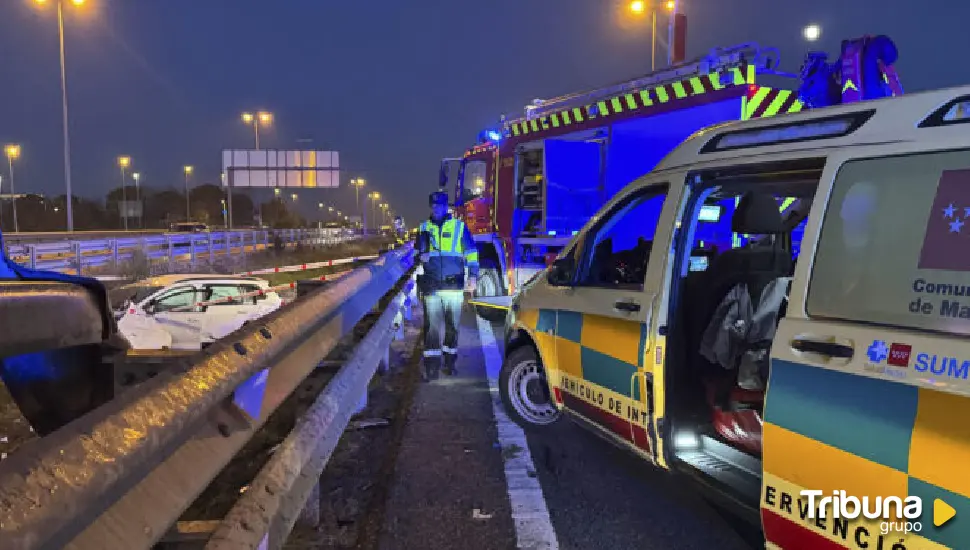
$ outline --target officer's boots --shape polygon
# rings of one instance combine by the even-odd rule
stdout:
[[[427,356],[423,358],[423,369],[424,367],[423,379],[428,382],[438,379],[441,362],[441,356]]]
[[[454,353],[444,353],[443,356],[443,371],[445,375],[453,376],[457,373],[456,364],[458,355]]]

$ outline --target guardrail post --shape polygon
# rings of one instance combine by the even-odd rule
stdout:
[[[193,270],[196,268],[197,262],[196,239],[194,235],[189,237],[190,253],[190,264]]]
[[[111,245],[111,249],[113,266],[116,273],[119,269],[119,254],[118,239],[113,239],[110,241]]]
[[[76,268],[77,275],[82,275],[82,270],[83,266],[82,262],[83,260],[81,246],[81,242],[75,242],[71,244],[74,249]]]
[[[29,265],[30,269],[37,270],[37,256],[36,249],[34,245],[26,245],[28,251],[29,257]]]
[[[174,244],[170,235],[165,235],[168,257],[168,263],[169,267],[168,271],[170,272],[174,271],[174,256],[175,258],[174,249]]]
[[[216,239],[211,233],[208,237],[207,243],[209,255],[209,263],[211,267],[214,263],[215,257]]]

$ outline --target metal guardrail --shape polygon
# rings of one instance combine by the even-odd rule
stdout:
[[[7,245],[7,254],[15,262],[34,269],[81,273],[86,269],[117,265],[139,255],[156,264],[168,262],[170,270],[177,261],[187,262],[194,268],[200,263],[215,261],[215,257],[234,254],[243,254],[269,248],[279,239],[284,247],[299,244],[335,244],[358,238],[356,234],[346,229],[318,229],[262,230],[201,233],[171,233],[134,237],[70,240],[63,241]]]
[[[26,445],[0,464],[0,549],[28,550],[46,548],[98,549],[111,548],[149,548],[163,537],[177,519],[287,397],[354,326],[410,272],[414,259],[411,247],[390,252],[333,283],[248,326],[49,435]],[[279,548],[293,524],[291,510],[304,504],[308,490],[305,483],[297,483],[292,468],[308,467],[319,473],[363,395],[379,361],[385,359],[391,334],[399,328],[401,309],[409,305],[414,281],[409,280],[347,362],[256,480],[261,496],[251,487],[209,543],[212,548],[225,548],[231,540],[234,548]]]

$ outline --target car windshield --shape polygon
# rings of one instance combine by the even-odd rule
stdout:
[[[150,286],[134,284],[123,286],[109,291],[109,300],[112,307],[117,309],[125,306],[128,301],[135,303],[139,303],[163,287],[159,286]]]

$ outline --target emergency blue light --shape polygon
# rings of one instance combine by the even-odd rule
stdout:
[[[488,131],[487,135],[489,140],[492,141],[496,141],[494,142],[500,141],[502,136],[499,132],[495,131]]]

